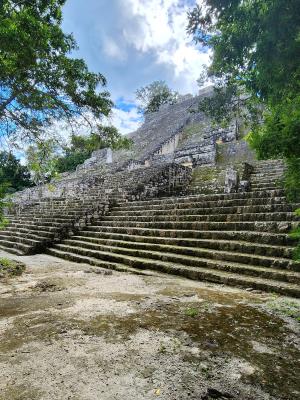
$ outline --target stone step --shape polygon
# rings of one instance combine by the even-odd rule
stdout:
[[[223,222],[215,222],[207,221],[209,222],[195,221],[191,222],[187,221],[161,221],[139,222],[133,220],[129,221],[122,221],[102,221],[99,225],[92,224],[88,229],[98,231],[105,227],[119,227],[149,229],[160,229],[173,230],[177,229],[181,230],[212,231],[246,231],[287,233],[291,231],[291,229],[298,226],[298,222],[278,221],[253,221],[233,222],[229,221]]]
[[[73,252],[83,255],[92,256],[96,258],[105,259],[115,261],[114,257],[122,255],[150,260],[154,259],[159,261],[180,264],[193,267],[224,271],[236,273],[243,275],[256,276],[260,278],[264,278],[269,279],[296,284],[300,284],[300,274],[297,272],[283,270],[272,268],[259,267],[235,262],[231,262],[221,259],[210,259],[165,252],[143,250],[120,247],[116,247],[112,248],[108,246],[93,246],[95,248],[87,247],[84,242],[76,243],[75,246],[64,242],[64,243],[55,245],[54,247],[62,251]]]
[[[266,175],[260,174],[252,174],[250,180],[251,182],[256,183],[274,182],[275,183],[279,181],[282,181],[283,177],[282,175],[278,174],[270,174]]]
[[[4,233],[0,233],[0,241],[3,241],[7,240],[18,243],[24,243],[29,245],[30,247],[34,247],[40,243],[48,240],[49,238],[48,237],[40,236],[36,234],[30,233],[26,234],[26,236],[18,233],[18,232],[12,233],[14,232],[6,232]]]
[[[216,209],[213,213],[207,215],[203,214],[192,214],[190,215],[186,214],[182,215],[174,213],[167,215],[163,214],[157,215],[135,215],[137,216],[129,215],[114,215],[112,213],[98,220],[96,219],[93,223],[99,224],[103,221],[124,221],[149,222],[153,221],[157,222],[176,221],[184,221],[189,222],[194,221],[206,221],[223,222],[228,221],[232,222],[235,221],[239,222],[246,221],[295,221],[300,220],[300,217],[295,216],[295,214],[291,212],[290,213],[282,212],[256,213],[231,214],[217,213]]]
[[[279,245],[288,245],[292,246],[295,244],[295,240],[291,239],[288,234],[276,234],[267,232],[245,231],[206,231],[182,229],[162,229],[131,227],[101,226],[103,227],[88,227],[80,233],[84,235],[95,236],[100,232],[107,232],[125,234],[129,234],[147,236],[176,237],[181,238],[209,239],[218,240],[226,240],[251,241],[264,244]]]
[[[187,256],[188,258],[181,262],[187,265],[194,265],[193,262],[197,263],[198,262],[195,258],[233,262],[260,267],[264,267],[295,271],[300,271],[300,262],[294,262],[289,259],[262,256],[231,251],[200,248],[187,247],[171,245],[164,245],[141,242],[136,243],[125,241],[106,241],[106,243],[94,243],[84,239],[80,240],[75,238],[64,240],[63,244],[78,247],[88,248],[93,250],[122,252],[128,255],[134,251],[141,252],[148,252],[147,258],[152,257],[150,252],[159,252],[163,257],[167,254],[178,257]]]
[[[24,220],[29,219],[31,220],[35,218],[41,220],[50,220],[54,219],[61,220],[72,220],[79,215],[79,216],[84,214],[72,213],[68,213],[66,210],[65,212],[59,213],[39,213],[37,212],[22,214],[23,215],[17,218],[21,220],[24,219]]]
[[[250,192],[253,192],[253,189],[257,189],[258,188],[261,190],[265,190],[265,188],[273,188],[269,190],[273,190],[277,188],[283,188],[283,183],[279,181],[267,180],[263,181],[259,180],[260,181],[251,180],[250,183]]]
[[[240,206],[229,206],[225,207],[205,208],[175,208],[173,210],[169,210],[167,214],[165,210],[131,210],[121,211],[117,208],[112,209],[109,215],[118,217],[127,216],[147,216],[174,215],[195,215],[234,214],[244,214],[281,212],[292,213],[298,208],[300,208],[300,204],[286,204],[281,204],[262,205]]]
[[[239,200],[260,199],[264,199],[264,201],[269,198],[282,198],[285,202],[284,190],[280,189],[275,189],[267,193],[264,191],[252,193],[253,192],[244,192],[225,194],[227,193],[209,194],[204,194],[188,196],[174,197],[152,198],[148,200],[144,200],[128,202],[120,203],[120,208],[129,204],[134,204],[137,206],[144,206],[148,204],[154,205],[163,203],[168,204],[176,204],[187,203],[189,204],[197,202],[201,203],[206,202],[213,202],[233,200]]]
[[[89,257],[84,257],[77,254],[76,255],[71,253],[69,255],[66,253],[53,248],[46,249],[46,253],[52,255],[56,257],[64,258],[68,260],[73,261],[80,263],[86,263],[95,266],[127,273],[131,273],[139,275],[152,276],[158,276],[162,275],[152,270],[142,270],[137,268],[133,268],[123,264],[104,261],[97,259],[93,259],[93,260]]]
[[[29,245],[24,243],[16,242],[8,240],[0,239],[0,247],[4,249],[6,249],[10,252],[13,252],[11,251],[15,250],[15,254],[23,255],[29,253],[32,247],[32,246]]]
[[[227,207],[234,206],[232,207],[245,206],[268,205],[286,204],[285,197],[276,197],[274,198],[259,198],[241,199],[225,200],[213,201],[201,202],[197,201],[172,203],[170,202],[165,202],[161,201],[160,203],[148,203],[144,205],[140,204],[136,204],[135,202],[126,203],[126,205],[119,205],[115,210],[123,211],[156,210],[174,210],[174,208],[180,209],[193,208],[206,208]]]
[[[57,218],[39,217],[35,216],[30,218],[28,217],[21,217],[17,219],[15,218],[8,218],[10,224],[11,223],[16,223],[33,224],[31,225],[38,224],[42,224],[45,226],[50,225],[48,226],[61,227],[63,223],[64,224],[70,224],[74,219],[73,217],[65,218]]]
[[[9,226],[12,227],[32,229],[37,230],[37,229],[41,229],[47,231],[56,231],[61,228],[63,224],[55,222],[44,221],[24,220],[10,220],[9,222]]]
[[[243,241],[225,240],[203,239],[180,238],[174,237],[144,236],[106,232],[101,232],[97,233],[93,232],[88,236],[81,236],[82,232],[77,235],[75,235],[71,238],[75,240],[86,241],[96,243],[113,245],[120,242],[128,243],[128,247],[140,246],[142,243],[150,246],[155,245],[182,247],[219,250],[228,251],[237,251],[237,252],[264,256],[269,257],[285,258],[290,259],[292,256],[294,248],[293,247],[256,243]]]
[[[18,228],[18,229],[8,226],[5,229],[5,231],[0,231],[0,233],[5,233],[10,234],[8,233],[16,234],[16,233],[23,236],[30,235],[32,234],[32,230],[30,230],[26,228]],[[53,233],[48,231],[41,230],[38,230],[34,231],[35,236],[37,233],[38,235],[38,237],[48,238],[52,238],[53,237]]]
[[[58,230],[58,228],[56,227],[51,226],[47,225],[46,226],[38,224],[26,224],[23,222],[19,222],[21,223],[13,223],[9,224],[6,228],[6,230],[15,231],[21,231],[22,229],[26,229],[29,231],[35,231],[52,233],[56,233]]]
[[[7,246],[0,241],[0,249],[1,249],[10,253],[20,256],[24,255],[24,253],[22,251],[15,247],[9,246]]]
[[[261,192],[263,190],[274,190],[278,187],[280,187],[281,186],[277,183],[279,182],[269,182],[271,181],[264,182],[258,181],[260,182],[251,182],[251,191],[253,191],[255,189],[259,190],[260,188]]]
[[[84,260],[94,266],[94,260],[100,259],[110,263],[116,263],[144,270],[153,270],[183,276],[195,280],[199,280],[225,284],[230,285],[251,288],[273,292],[296,297],[300,297],[300,289],[299,285],[267,279],[237,274],[237,273],[228,272],[206,268],[202,268],[182,265],[164,261],[152,260],[139,257],[134,257],[122,254],[117,254],[109,252],[96,252],[76,247],[73,248],[69,247],[67,252],[56,248],[52,248],[48,250],[49,254],[65,258],[74,261]]]

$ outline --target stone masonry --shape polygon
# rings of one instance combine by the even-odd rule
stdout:
[[[26,190],[15,195],[11,206],[7,210],[8,226],[0,232],[0,248],[19,254],[30,254],[43,251],[59,257],[113,269],[147,274],[156,271],[178,274],[193,279],[198,279],[263,290],[299,297],[300,293],[300,263],[293,260],[293,248],[295,244],[289,236],[289,231],[300,223],[292,211],[300,204],[289,204],[282,188],[282,179],[285,167],[281,160],[258,162],[243,139],[237,140],[234,121],[227,129],[217,129],[197,109],[198,99],[211,93],[209,88],[195,97],[185,96],[175,105],[163,106],[158,112],[147,116],[141,128],[129,135],[133,142],[132,149],[124,151],[99,150],[74,172],[66,174],[46,185]]]

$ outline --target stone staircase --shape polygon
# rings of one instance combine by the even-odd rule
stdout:
[[[9,223],[7,227],[0,231],[0,248],[18,255],[31,254],[41,251],[46,247],[63,238],[71,234],[77,226],[86,224],[93,215],[97,209],[96,203],[96,199],[90,198],[85,198],[81,199],[77,198],[71,199],[59,198],[61,199],[47,199],[23,208],[21,213],[13,213],[8,215]],[[100,202],[101,208],[104,206]]]
[[[300,263],[292,260],[292,255],[294,243],[287,233],[299,223],[293,212],[300,204],[288,204],[284,192],[280,187],[280,181],[285,167],[281,161],[275,160],[256,163],[251,178],[251,188],[249,192],[234,193],[196,194],[192,187],[191,195],[120,203],[103,217],[95,220],[75,235],[47,250],[49,254],[71,260],[123,271],[129,271],[147,274],[151,271],[165,272],[180,275],[188,278],[274,292],[297,297],[300,297]]]
[[[78,229],[82,228],[106,213],[113,205],[127,198],[140,198],[150,195],[157,195],[164,193],[180,192],[186,187],[190,177],[190,171],[183,167],[171,164],[167,164],[159,167],[141,169],[134,171],[119,171],[98,177],[92,176],[91,183],[82,189],[78,188],[76,195],[65,197],[43,198],[22,206],[14,205],[7,215],[9,223],[4,229],[0,230],[0,248],[18,255],[31,254],[41,252],[48,247],[75,233]]]

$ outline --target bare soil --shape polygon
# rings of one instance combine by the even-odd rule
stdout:
[[[299,312],[300,302],[295,299],[231,288],[224,286],[191,281],[166,275],[145,276],[113,272],[83,264],[78,264],[45,255],[19,257],[0,251],[0,256],[23,261],[27,266],[22,276],[0,279],[0,400],[66,400],[145,400],[156,399],[173,400],[200,399],[277,400],[295,400],[300,398],[300,391],[298,375],[300,368]]]

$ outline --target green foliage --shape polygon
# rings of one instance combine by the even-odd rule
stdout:
[[[57,173],[56,164],[58,145],[53,139],[49,139],[42,142],[39,141],[29,146],[26,152],[27,162],[28,168],[30,169],[34,183],[37,185],[44,184],[50,180]]]
[[[196,41],[212,47],[214,51],[213,60],[210,73],[218,77],[230,78],[237,83],[241,82],[254,95],[263,100],[267,99],[276,105],[281,99],[286,97],[286,90],[298,91],[294,86],[296,82],[299,89],[299,81],[300,67],[299,63],[300,51],[300,12],[298,0],[254,0],[250,1],[236,0],[205,0],[203,6],[196,6],[189,14],[188,32],[193,35]]]
[[[252,131],[249,137],[252,146],[257,152],[260,158],[270,158],[283,157],[287,160],[289,169],[287,182],[294,181],[295,187],[294,198],[299,194],[300,181],[295,171],[299,164],[300,144],[300,113],[299,109],[300,99],[300,9],[298,0],[255,0],[251,1],[235,0],[205,0],[203,6],[196,6],[189,14],[188,32],[194,36],[195,41],[213,47],[213,61],[208,73],[218,81],[223,82],[223,86],[229,85],[237,88],[248,97],[245,105],[250,116],[253,109],[263,110],[263,117],[259,125],[257,117],[252,124]],[[219,104],[219,112],[226,115],[227,107]],[[231,96],[223,98],[224,103],[232,101]]]
[[[287,171],[285,177],[285,183],[287,194],[290,200],[296,201],[300,201],[300,94],[291,101],[288,99],[283,99],[281,103],[272,107],[269,111],[265,111],[264,124],[259,127],[248,135],[248,141],[253,149],[255,149],[259,159],[270,158],[285,158],[287,165]]]
[[[106,83],[104,76],[98,73],[93,73],[89,71],[84,61],[70,56],[73,51],[77,49],[76,43],[72,35],[65,34],[61,29],[62,17],[62,10],[65,0],[37,0],[33,1],[23,0],[2,0],[0,6],[0,136],[10,135],[11,139],[16,145],[25,140],[35,142],[41,131],[41,128],[55,120],[63,118],[71,123],[80,115],[91,115],[97,118],[109,114],[112,104],[107,91],[99,91]]]
[[[146,113],[156,112],[162,104],[172,104],[176,103],[178,97],[178,93],[171,90],[164,81],[155,81],[150,84],[137,90],[136,91],[136,96],[137,100],[141,103],[140,109]]]
[[[9,206],[9,201],[7,195],[9,184],[5,182],[5,183],[0,184],[0,228],[1,228],[5,227],[8,222],[4,215],[4,208],[7,206]]]
[[[32,186],[32,182],[30,178],[30,173],[27,167],[20,164],[20,161],[10,152],[4,151],[0,151],[0,187],[6,184],[10,187],[6,190],[11,193],[20,190],[24,189],[24,188]]]
[[[94,133],[88,136],[78,135],[73,135],[71,139],[71,144],[64,148],[63,155],[59,156],[56,161],[56,168],[59,173],[76,170],[77,165],[81,164],[90,157],[93,151],[101,149],[101,148],[110,147],[116,150],[122,148],[128,149],[131,145],[131,141],[127,138],[120,135],[115,127],[103,127],[107,135],[101,135]]]
[[[193,307],[186,309],[185,313],[187,317],[188,316],[193,318],[197,316],[198,316],[199,312],[196,308],[191,308]]]
[[[282,315],[286,317],[290,317],[294,319],[299,322],[300,322],[300,310],[299,303],[295,301],[283,299],[278,298],[280,299],[272,301],[266,303],[266,307],[282,316]]]
[[[22,274],[25,270],[25,266],[23,263],[13,260],[6,258],[1,257],[0,260],[0,277],[13,276],[18,276]]]
[[[293,230],[290,234],[290,236],[294,239],[298,241],[298,245],[296,247],[294,251],[294,259],[299,260],[300,260],[300,226],[299,226]],[[297,209],[295,212],[296,215],[300,217],[300,209]]]

